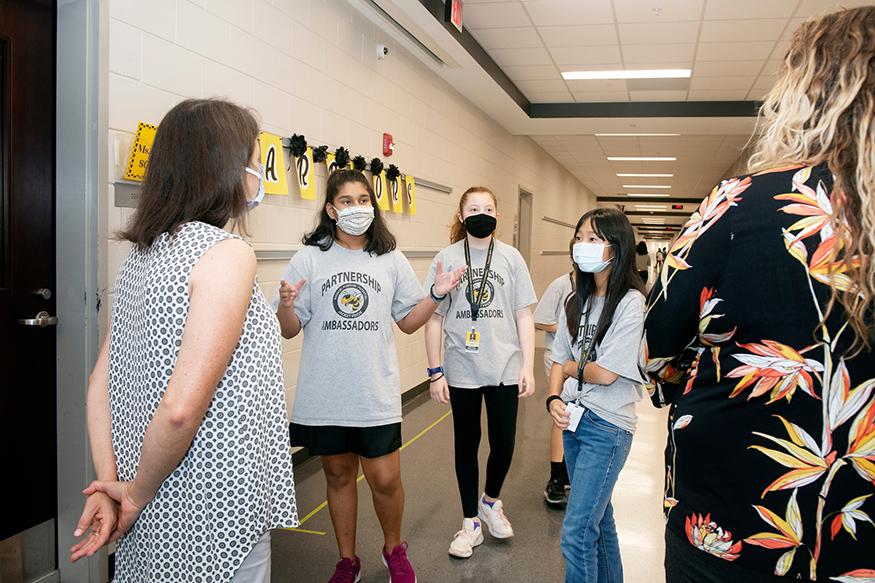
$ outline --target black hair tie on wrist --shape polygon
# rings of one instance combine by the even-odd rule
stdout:
[[[548,396],[545,402],[546,408],[549,414],[549,412],[551,412],[550,408],[552,401],[557,400],[561,400],[561,397],[557,395],[551,395],[549,396]]]

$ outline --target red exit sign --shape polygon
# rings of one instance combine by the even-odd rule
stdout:
[[[683,204],[673,204],[672,207],[673,210],[683,210]]]
[[[462,0],[446,0],[445,5],[445,19],[453,24],[453,25],[461,34],[463,27],[463,17],[462,15],[463,11]]]

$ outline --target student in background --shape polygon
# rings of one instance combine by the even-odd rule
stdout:
[[[331,583],[352,583],[360,579],[361,562],[356,553],[357,491],[356,482],[359,464],[370,487],[374,506],[384,533],[382,560],[388,567],[391,583],[415,583],[416,577],[407,556],[407,544],[401,541],[404,494],[400,473],[401,419],[401,394],[394,325],[410,335],[426,323],[439,304],[439,299],[458,285],[463,270],[445,272],[438,263],[430,294],[426,296],[407,259],[396,248],[396,241],[382,217],[369,181],[359,171],[342,169],[332,173],[327,182],[325,203],[318,215],[318,226],[304,237],[304,248],[295,255],[288,266],[275,305],[284,338],[293,338],[303,330],[304,337],[290,433],[292,445],[307,447],[311,454],[320,456],[327,483],[328,505],[340,555]]]
[[[648,250],[647,245],[645,241],[640,241],[637,246],[636,250],[635,265],[639,276],[644,284],[646,285],[649,279],[649,272],[651,265],[651,259]]]
[[[551,352],[558,326],[558,321],[565,307],[566,301],[573,291],[573,281],[574,275],[573,267],[571,271],[556,278],[548,287],[542,296],[534,313],[535,329],[545,331],[545,348],[544,357],[546,377],[549,386],[550,372],[553,364]],[[567,501],[566,488],[569,484],[568,475],[564,460],[562,437],[562,431],[551,423],[550,454],[550,476],[544,490],[544,496],[547,503],[556,506],[564,506]],[[572,241],[568,248],[571,254]]]
[[[641,350],[645,301],[642,282],[635,272],[633,230],[626,216],[618,209],[596,209],[583,215],[577,223],[573,253],[575,264],[575,293],[566,304],[553,347],[553,368],[551,372],[550,395],[545,403],[557,427],[564,430],[565,457],[571,480],[571,488],[562,531],[561,548],[566,564],[566,583],[579,583],[623,580],[621,557],[611,501],[612,492],[629,452],[637,422],[635,403],[644,397],[643,378],[639,366]]]
[[[499,495],[511,464],[514,448],[519,397],[533,395],[534,326],[530,306],[537,301],[527,266],[517,250],[493,237],[497,222],[496,197],[487,187],[471,187],[462,195],[451,236],[451,245],[437,254],[425,283],[434,281],[442,265],[465,266],[462,284],[451,291],[449,299],[441,304],[426,326],[426,342],[432,399],[442,403],[450,402],[453,413],[456,471],[463,511],[462,529],[457,532],[449,548],[450,555],[461,558],[471,557],[474,548],[483,542],[481,520],[496,539],[513,537],[513,527],[504,512]],[[481,434],[481,406],[485,399],[490,449],[484,494],[479,496],[478,452]],[[441,335],[446,362],[441,366]]]

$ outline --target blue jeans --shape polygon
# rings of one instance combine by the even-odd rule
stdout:
[[[584,413],[575,432],[563,431],[563,440],[566,464],[571,484],[561,538],[561,549],[566,565],[566,583],[622,583],[623,575],[619,545],[611,502],[612,492],[631,447],[632,434],[606,421],[588,409]]]

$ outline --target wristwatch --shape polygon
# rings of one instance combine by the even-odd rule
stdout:
[[[427,368],[427,373],[429,377],[430,377],[436,374],[444,372],[442,367],[440,366],[439,366],[435,368]]]

